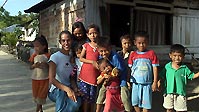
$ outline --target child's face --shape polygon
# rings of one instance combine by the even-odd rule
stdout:
[[[75,35],[75,37],[77,40],[81,40],[83,37],[83,32],[81,28],[75,28],[73,32],[73,35]]]
[[[80,58],[81,52],[81,50],[79,48],[76,52],[77,59],[78,58]]]
[[[184,57],[184,54],[176,52],[171,52],[173,53],[169,53],[169,55],[173,63],[179,64],[183,61]]]
[[[131,39],[122,39],[121,42],[123,50],[130,50],[130,49],[132,45],[131,41],[129,40]]]
[[[71,46],[72,40],[70,36],[70,35],[63,33],[61,36],[60,40],[59,41],[62,46],[62,49],[66,51],[69,51]]]
[[[103,61],[100,65],[99,63],[99,69],[102,73],[103,72],[107,74],[111,72],[112,70],[112,68],[109,63],[108,63],[104,61],[104,63]]]
[[[134,43],[137,48],[139,52],[145,51],[147,47],[148,43],[147,39],[144,37],[136,37],[134,41]]]
[[[36,54],[40,54],[44,52],[44,50],[46,47],[46,46],[41,44],[39,41],[36,41],[32,44],[34,45],[34,49]]]
[[[97,32],[95,28],[90,28],[87,34],[88,37],[91,42],[96,42],[96,40],[99,36],[99,32]]]
[[[111,48],[109,47],[99,47],[98,49],[99,55],[106,59],[107,58],[110,56]]]

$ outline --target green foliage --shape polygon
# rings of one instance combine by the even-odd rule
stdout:
[[[38,14],[32,14],[34,13],[27,14],[23,14],[19,11],[17,16],[10,16],[10,13],[7,11],[2,7],[0,7],[0,30],[9,26],[16,24],[18,24],[26,29],[32,28],[32,30],[29,36],[35,31],[36,31],[38,35],[38,31],[39,29],[38,27],[39,25]],[[20,36],[24,34],[24,33],[20,28],[16,28],[14,32],[0,32],[1,36],[0,34],[0,39],[3,43],[4,44],[9,45],[11,47],[15,46],[16,43]]]
[[[3,43],[3,44],[7,45],[11,48],[15,47],[16,44],[18,40],[18,38],[16,38],[16,33],[12,32],[5,32],[7,33],[3,33],[3,35],[1,39],[1,40]]]
[[[8,15],[11,14],[2,7],[0,7],[0,29],[5,28],[14,24],[18,24],[24,27],[26,28],[24,29],[27,29],[32,28],[33,30],[32,32],[36,31],[38,34],[38,29],[39,29],[38,27],[39,23],[38,16],[39,18],[38,14],[31,13],[29,14],[23,14],[19,11],[17,16],[12,16]]]

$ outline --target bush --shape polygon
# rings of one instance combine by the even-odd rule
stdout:
[[[8,45],[9,49],[10,50],[14,49],[16,46],[16,44],[18,40],[18,38],[17,38],[15,33],[10,32],[6,32],[2,38],[1,37],[1,41],[2,41],[4,45]]]

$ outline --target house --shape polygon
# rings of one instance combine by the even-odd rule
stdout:
[[[137,31],[142,30],[148,31],[150,37],[149,42],[150,46],[156,51],[160,58],[164,58],[160,55],[167,55],[169,51],[169,45],[174,43],[178,43],[182,44],[188,48],[191,53],[198,57],[199,57],[199,41],[198,37],[199,33],[198,29],[199,27],[199,0],[43,0],[43,1],[31,7],[24,12],[28,13],[32,12],[39,13],[40,17],[39,19],[40,23],[39,29],[39,33],[44,35],[48,38],[49,46],[58,46],[58,42],[57,38],[60,31],[67,29],[71,31],[72,23],[74,23],[77,18],[80,18],[85,25],[86,26],[91,23],[99,24],[101,31],[102,35],[110,35],[112,44],[120,47],[120,43],[119,39],[121,35],[128,33],[132,35]]]
[[[12,24],[14,25],[9,26],[0,30],[3,32],[13,32],[17,29],[15,28],[18,28],[22,31],[25,33],[19,37],[24,41],[33,41],[35,39],[36,35],[36,31],[34,31],[30,36],[30,34],[32,30],[32,28],[27,29],[22,25],[16,24]]]
[[[40,23],[39,29],[39,33],[46,36],[50,47],[59,46],[57,38],[59,33],[60,32],[65,29],[71,30],[72,25],[76,19],[81,19],[85,26],[91,23],[99,24],[102,35],[109,35],[111,38],[111,42],[118,47],[120,47],[120,36],[126,33],[133,35],[136,31],[143,30],[148,31],[150,36],[149,43],[151,48],[156,51],[161,63],[168,61],[169,48],[171,44],[177,43],[181,44],[185,46],[189,49],[188,55],[186,55],[186,60],[190,61],[192,58],[192,53],[195,57],[199,57],[199,41],[198,37],[199,33],[199,0],[43,0],[43,1],[31,7],[24,12],[29,13],[39,13],[40,17],[39,19]],[[156,102],[153,103],[155,107],[154,112],[162,112],[166,110],[158,110],[159,108],[163,108],[159,105],[161,104],[162,95],[156,94],[154,98]],[[197,82],[189,86],[189,93],[199,93],[198,91],[194,91],[198,84]],[[189,100],[188,104],[190,108],[191,107],[189,103],[192,100]],[[198,98],[198,95],[193,97]],[[197,107],[195,105],[194,109]]]

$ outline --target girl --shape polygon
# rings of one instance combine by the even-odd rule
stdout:
[[[79,22],[75,22],[72,26],[72,33],[74,40],[74,44],[77,45],[78,43],[82,43],[82,44],[86,42],[87,39],[86,30],[83,24],[84,23],[77,21]]]
[[[98,61],[99,67],[99,71],[100,69],[101,74],[97,79],[97,84],[99,84],[103,83],[106,88],[107,92],[106,90],[106,100],[105,102],[106,104],[104,108],[104,112],[113,112],[113,111],[117,112],[121,112],[125,111],[123,104],[121,100],[120,87],[120,82],[118,74],[119,74],[119,70],[118,69],[113,67],[107,59],[103,59],[103,58]]]
[[[96,62],[98,58],[99,54],[97,49],[97,45],[96,40],[98,38],[99,34],[99,27],[94,24],[93,24],[88,27],[87,35],[90,41],[90,42],[84,44],[83,47],[80,57],[80,61],[84,62],[83,63],[80,73],[79,77],[80,81],[80,85],[79,86],[81,93],[83,93],[83,111],[86,112],[92,112],[94,111],[95,103],[96,93],[97,83],[97,79],[96,81],[98,74],[99,76],[99,71],[97,70],[98,66],[97,62]],[[92,107],[89,110],[88,105],[89,103],[89,107]]]
[[[47,62],[50,56],[50,54],[48,52],[48,44],[46,38],[43,36],[39,37],[36,37],[34,41],[33,42],[35,52],[32,55],[29,60],[31,64],[30,68],[33,69],[32,80],[32,87],[33,99],[37,105],[36,112],[43,112],[42,105],[45,104],[47,96],[48,90],[48,86],[49,82],[48,77],[48,66]]]
[[[62,31],[59,35],[59,43],[60,43],[62,47],[61,50],[56,52],[57,53],[52,54],[49,60],[49,75],[50,87],[48,95],[49,99],[56,103],[55,106],[56,106],[55,111],[58,112],[74,112],[78,110],[81,103],[80,97],[77,96],[78,92],[77,86],[73,85],[72,84],[70,78],[70,74],[72,71],[73,67],[70,61],[71,53],[70,53],[72,41],[72,36],[70,32],[66,30],[67,31]]]
[[[72,31],[73,41],[74,39],[72,46],[72,52],[73,56],[71,58],[71,62],[74,63],[75,61],[75,56],[76,58],[75,53],[76,55],[75,51],[76,53],[75,48],[78,44],[83,44],[88,41],[87,40],[86,30],[82,22],[76,21],[78,22],[75,22],[72,26]]]

